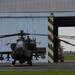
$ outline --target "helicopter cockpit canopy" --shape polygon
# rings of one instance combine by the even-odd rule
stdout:
[[[24,45],[23,41],[21,40],[20,39],[17,43],[16,48],[19,47],[23,47]]]

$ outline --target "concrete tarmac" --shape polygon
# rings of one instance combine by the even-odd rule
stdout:
[[[63,63],[33,63],[33,66],[30,66],[26,64],[22,64],[22,65],[17,63],[15,66],[11,66],[11,63],[0,63],[0,70],[75,70],[75,62],[65,62]]]

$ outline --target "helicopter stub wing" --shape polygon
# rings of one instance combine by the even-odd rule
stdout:
[[[11,51],[7,51],[5,52],[0,52],[0,54],[11,54]]]
[[[10,59],[9,55],[11,54],[11,51],[7,51],[3,52],[0,52],[0,60],[4,60],[3,54],[4,56],[6,53],[7,56],[6,58],[8,62],[9,60],[10,62],[9,57]]]
[[[32,57],[33,55],[36,59],[37,61],[37,59],[40,55],[42,59],[45,59],[46,49],[45,47],[37,47],[39,48],[35,48],[37,49],[32,51]]]
[[[40,47],[36,48],[36,50],[33,50],[32,53],[46,53],[46,48],[44,47]]]

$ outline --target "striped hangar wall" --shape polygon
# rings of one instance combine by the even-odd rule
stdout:
[[[53,37],[50,35],[53,35],[53,28],[54,30],[53,24],[53,20],[54,22],[53,17],[48,17],[48,61],[49,63],[53,63],[54,61],[54,51],[53,50],[54,46],[53,41]]]

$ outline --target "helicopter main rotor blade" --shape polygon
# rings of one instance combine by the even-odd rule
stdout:
[[[22,36],[31,35],[44,36],[48,36],[48,35],[49,34],[36,34],[24,33],[18,33],[14,34],[4,35],[0,35],[0,38],[2,38],[14,36]],[[53,37],[58,38],[60,37],[61,38],[73,39],[75,38],[75,37],[71,36],[67,36],[61,35],[58,36],[50,35],[49,36]],[[72,37],[73,37],[74,38],[72,38]]]
[[[70,45],[75,46],[75,45],[71,43],[64,40],[58,39],[61,41],[65,43]]]
[[[10,34],[8,35],[1,35],[0,38],[11,37],[12,36],[16,36],[20,34]]]
[[[32,35],[43,36],[49,36],[46,34],[34,34],[26,33],[23,35]]]
[[[20,33],[11,34],[7,35],[1,35],[0,38],[2,38],[14,36],[21,36],[28,35],[28,34],[23,32],[23,30],[21,30]]]
[[[54,35],[42,34],[36,34],[24,33],[23,29],[22,31],[21,29],[20,33],[11,34],[7,35],[0,35],[0,38],[2,38],[14,36],[21,36],[22,37],[28,35],[32,35],[43,36],[47,36],[54,37],[59,39],[60,38],[73,39],[75,39],[75,36],[71,36],[61,35],[56,36],[58,35]]]
[[[15,33],[17,34],[13,34],[5,35],[0,35],[0,38],[2,38],[14,36],[21,36],[32,35],[44,36],[48,36],[44,34],[35,34],[23,33]]]
[[[67,38],[75,38],[75,36],[71,36],[63,35],[59,35],[59,37],[60,37],[64,38],[62,37]]]

